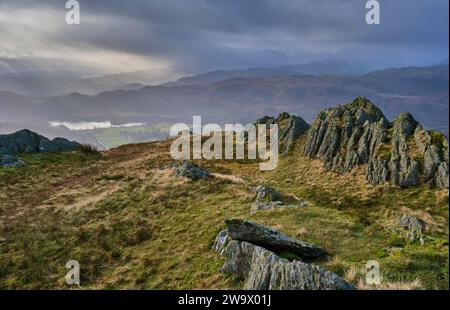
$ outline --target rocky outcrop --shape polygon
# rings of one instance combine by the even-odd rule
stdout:
[[[359,165],[367,164],[366,177],[369,182],[374,185],[388,182],[401,187],[416,186],[422,179],[440,188],[448,188],[448,144],[444,136],[440,133],[427,131],[408,113],[402,113],[390,124],[381,111],[366,98],[357,98],[351,103],[331,109],[327,109],[319,113],[308,132],[303,152],[307,156],[323,160],[327,169],[342,173],[349,172]]]
[[[225,257],[225,262],[221,270],[227,274],[233,274],[245,279],[244,289],[249,290],[347,290],[354,289],[354,287],[335,274],[320,267],[297,260],[291,261],[282,258],[277,254],[265,248],[249,242],[235,240],[231,238],[225,229],[218,235],[214,244],[213,249]]]
[[[61,138],[55,138],[54,140],[50,140],[36,133],[26,130],[22,130],[12,134],[0,135],[0,156],[3,156],[2,161],[4,166],[13,164],[11,162],[20,163],[22,162],[18,160],[14,161],[16,155],[27,153],[47,153],[69,151],[77,149],[80,145],[77,143]]]
[[[0,155],[0,167],[14,167],[19,166],[24,164],[24,162],[23,161],[18,159],[16,156],[8,155]]]
[[[210,175],[208,171],[188,161],[183,161],[183,162],[172,165],[175,169],[175,173],[174,171],[173,176],[178,177],[185,177],[192,180],[196,180],[208,178]]]
[[[302,118],[285,112],[280,114],[277,118],[266,116],[258,120],[257,120],[256,124],[264,124],[269,125],[274,124],[278,124],[279,130],[279,148],[283,156],[285,156],[289,153],[298,137],[307,132],[309,128],[309,124],[305,122]]]
[[[256,199],[251,208],[252,211],[272,209],[283,205],[282,201],[282,196],[274,187],[264,185],[260,185],[255,189],[256,195]]]
[[[302,258],[317,258],[326,255],[326,252],[321,248],[315,245],[289,237],[279,232],[251,221],[236,219],[225,220],[227,234],[234,240],[248,242],[260,246],[277,253],[285,252],[294,254]]]
[[[421,240],[422,238],[423,231],[425,228],[425,223],[420,219],[414,216],[408,215],[403,215],[398,219],[397,223],[397,227],[401,228],[407,232],[406,236],[410,239],[414,241],[415,240]]]
[[[260,210],[268,210],[276,208],[287,208],[301,206],[305,206],[307,203],[299,199],[293,198],[288,199],[281,194],[274,188],[270,186],[264,185],[259,185],[255,190],[256,196],[255,201],[252,205],[251,210],[253,212]]]

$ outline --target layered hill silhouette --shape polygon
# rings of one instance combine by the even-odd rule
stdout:
[[[370,98],[382,109],[388,119],[393,120],[401,111],[408,111],[425,127],[444,128],[448,127],[448,64],[434,67],[389,69],[358,76],[342,75],[292,75],[259,77],[251,76],[206,83],[151,86],[138,89],[110,91],[91,96],[79,93],[47,98],[33,98],[0,91],[0,121],[18,120],[39,122],[54,121],[97,121],[108,120],[114,123],[141,122],[168,122],[189,121],[194,114],[203,115],[206,120],[218,122],[252,122],[259,115],[276,114],[286,111],[301,115],[310,123],[320,110],[333,106],[338,102],[348,102],[359,96]]]

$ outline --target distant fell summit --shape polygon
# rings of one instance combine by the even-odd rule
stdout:
[[[26,129],[10,134],[0,135],[0,166],[13,166],[19,162],[15,155],[26,153],[51,153],[67,151],[76,149],[81,145],[76,142],[73,142],[63,138],[56,138],[52,140]]]

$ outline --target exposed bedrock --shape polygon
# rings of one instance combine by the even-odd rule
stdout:
[[[371,184],[379,184],[388,182],[401,187],[413,186],[422,182],[427,182],[440,188],[448,188],[448,143],[443,134],[433,131],[427,131],[408,113],[401,113],[391,124],[379,109],[367,99],[359,97],[347,105],[321,111],[309,129],[303,151],[304,155],[323,160],[327,169],[342,173],[350,172],[358,165],[367,164],[366,177]]]
[[[276,253],[264,247],[256,245],[252,242],[236,240],[228,233],[228,229],[219,233],[212,248],[226,258],[221,271],[227,274],[233,274],[245,279],[244,289],[249,290],[350,290],[355,288],[336,274],[321,267],[310,264],[297,259],[292,261],[282,258]]]

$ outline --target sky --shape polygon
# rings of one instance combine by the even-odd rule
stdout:
[[[365,21],[366,10],[365,6],[366,0],[129,0],[79,0],[81,11],[81,25],[68,25],[65,21],[65,0],[0,0],[0,72],[45,71],[61,71],[88,76],[149,69],[162,76],[178,76],[203,72],[216,69],[229,69],[278,66],[333,58],[365,63],[374,68],[431,65],[448,58],[449,0],[379,0],[381,9],[381,25],[367,25]]]

